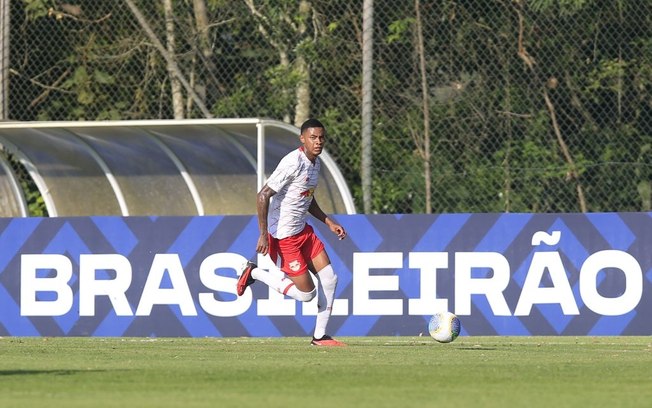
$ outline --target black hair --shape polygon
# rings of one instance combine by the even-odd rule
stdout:
[[[303,134],[307,129],[312,128],[320,128],[324,129],[324,125],[318,120],[314,118],[311,118],[307,120],[301,125],[301,134]]]

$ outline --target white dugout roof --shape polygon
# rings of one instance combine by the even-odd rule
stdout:
[[[255,196],[282,157],[299,146],[299,129],[280,121],[254,118],[250,119],[219,119],[146,121],[0,123],[0,145],[24,166],[40,191],[50,216],[120,215],[124,216],[173,215],[234,215],[255,214]],[[334,160],[324,151],[321,156],[323,169],[315,197],[326,213],[354,214],[355,209],[350,191]],[[24,197],[14,168],[0,155],[0,217],[26,216],[27,212]]]

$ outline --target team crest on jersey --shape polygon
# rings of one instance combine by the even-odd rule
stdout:
[[[314,192],[314,188],[312,189],[306,190],[299,194],[303,197],[307,197],[306,198],[312,197],[312,196]]]
[[[290,269],[295,272],[299,270],[301,267],[301,263],[297,260],[293,260],[295,261],[291,261],[289,264]]]

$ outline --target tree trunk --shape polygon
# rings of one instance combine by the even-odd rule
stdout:
[[[423,155],[424,177],[425,213],[430,214],[432,210],[431,195],[432,197],[431,174],[430,131],[430,116],[429,89],[427,79],[426,65],[422,23],[420,9],[420,0],[415,0],[416,25],[417,45],[417,51],[419,58],[419,65],[421,80],[422,106],[423,116]]]
[[[132,0],[123,0],[131,10],[139,24],[155,47],[165,60],[171,70],[183,86],[190,97],[192,97],[206,118],[211,118],[212,115],[203,102],[198,96],[184,76],[178,66],[173,56],[166,49],[156,35],[148,23],[140,10]]]
[[[569,166],[569,177],[575,181],[576,185],[576,189],[580,210],[584,213],[588,212],[588,209],[585,196],[577,167],[568,147],[563,138],[558,124],[555,109],[546,89],[544,87],[543,96],[550,115],[554,132],[563,155]]]
[[[283,66],[285,70],[289,70],[290,62],[289,56],[288,54],[283,47],[279,47],[278,50],[279,54],[279,58],[281,66]],[[287,123],[291,123],[291,113],[287,111],[286,110],[283,116],[283,121]],[[289,94],[284,89],[283,94],[285,95]]]
[[[167,68],[171,86],[171,91],[174,119],[184,119],[184,100],[181,83],[175,73],[173,65],[168,60]],[[174,56],[176,53],[176,43],[174,25],[174,14],[172,4],[172,0],[163,0],[166,32],[166,49],[170,56]]]
[[[303,122],[309,118],[310,114],[310,68],[304,57],[300,56],[295,60],[295,68],[301,79],[297,85],[296,90],[295,122],[295,126],[300,127]]]
[[[296,72],[300,78],[295,90],[296,101],[295,110],[295,118],[294,120],[295,126],[300,127],[303,122],[309,118],[310,112],[310,66],[303,55],[297,55],[294,66]],[[305,36],[306,30],[306,26],[305,22],[309,21],[312,8],[311,4],[307,0],[302,0],[299,5],[299,13],[301,22],[298,27],[301,40]]]
[[[209,35],[209,19],[205,0],[193,0],[193,7],[195,23],[197,34],[198,51],[200,58],[204,65],[206,74],[201,80],[197,80],[197,86],[203,88],[204,101],[213,101],[221,95],[225,94],[226,90],[218,78],[218,69],[214,61],[214,54]]]
[[[555,107],[551,100],[545,84],[543,87],[543,98],[546,105],[557,141],[564,157],[569,167],[569,179],[575,180],[579,206],[582,212],[587,212],[588,208],[584,191],[576,164],[566,143],[562,135],[557,119]],[[538,76],[534,66],[537,63],[527,51],[524,44],[524,18],[520,9],[516,9],[519,19],[518,48],[517,54],[523,61],[534,75],[538,80]]]
[[[302,43],[310,39],[305,38],[307,30],[306,21],[311,21],[312,7],[310,1],[304,0],[299,1],[299,18],[289,14],[285,9],[278,12],[282,15],[276,18],[284,22],[289,22],[290,28],[299,38],[296,44],[288,44],[283,41],[276,40],[272,32],[278,24],[278,20],[271,19],[260,11],[253,0],[243,0],[252,14],[258,21],[258,30],[269,43],[279,54],[280,64],[287,73],[291,68],[300,78],[294,89],[295,106],[294,111],[294,124],[299,126],[310,116],[310,65],[303,55],[298,55],[292,60],[290,52]],[[292,112],[284,112],[283,121],[291,124]]]

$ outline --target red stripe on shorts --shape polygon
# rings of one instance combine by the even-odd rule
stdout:
[[[294,284],[292,281],[290,284],[286,286],[286,288],[282,291],[283,295],[287,295],[287,293]]]

